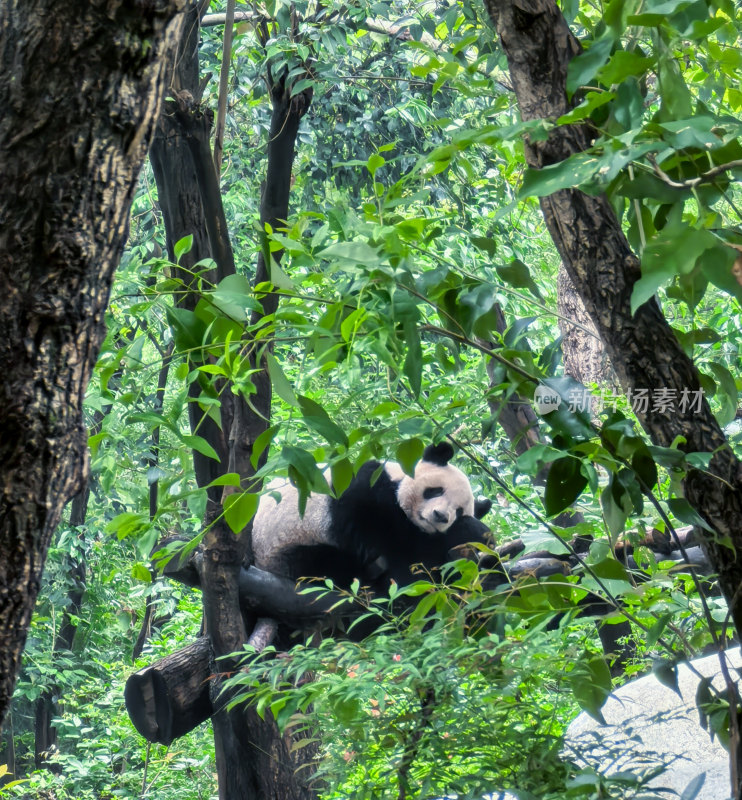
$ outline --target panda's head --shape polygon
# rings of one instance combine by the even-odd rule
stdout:
[[[443,533],[461,516],[475,516],[475,501],[469,481],[462,471],[448,463],[453,455],[453,448],[449,443],[445,442],[437,445],[431,445],[426,448],[421,459],[415,467],[414,478],[404,474],[400,479],[397,494],[399,505],[411,521],[424,532],[432,534]]]

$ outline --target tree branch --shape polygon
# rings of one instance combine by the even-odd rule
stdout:
[[[719,175],[730,170],[742,168],[742,159],[736,160],[714,167],[698,176],[681,181],[677,181],[673,179],[659,167],[654,157],[650,153],[647,157],[651,164],[656,175],[665,183],[672,188],[685,189],[694,188],[704,183],[710,182]]]

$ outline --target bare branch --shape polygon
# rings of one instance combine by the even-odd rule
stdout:
[[[738,169],[742,168],[742,159],[735,160],[715,167],[693,178],[687,179],[683,181],[676,181],[660,168],[656,161],[652,156],[648,156],[648,159],[652,165],[654,172],[664,183],[673,188],[682,189],[694,188],[704,183],[710,182],[719,175],[729,170]]]
[[[215,129],[214,156],[214,163],[217,179],[220,175],[224,141],[224,135],[228,94],[229,71],[230,67],[235,11],[235,0],[227,0],[226,20],[224,33],[222,61],[220,73],[219,96],[217,118]]]
[[[201,27],[212,27],[226,24],[228,15],[228,12],[224,13],[216,13],[204,15],[201,20]],[[235,11],[233,20],[235,23],[246,22],[258,22],[263,19],[262,15],[253,12],[239,11]]]

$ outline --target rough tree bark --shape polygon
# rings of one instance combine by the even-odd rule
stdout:
[[[562,336],[562,348],[565,372],[587,387],[594,383],[613,388],[615,378],[603,344],[592,320],[588,313],[563,264],[559,268],[557,279],[557,308],[559,313],[558,322],[560,332]]]
[[[699,376],[691,360],[686,356],[655,299],[643,304],[632,317],[630,302],[632,289],[641,274],[640,266],[605,195],[589,196],[577,190],[562,190],[540,200],[547,226],[568,273],[606,346],[607,353],[625,391],[643,389],[650,393],[659,388],[693,392],[700,390]],[[690,471],[685,479],[685,496],[716,532],[702,537],[701,544],[717,574],[738,634],[742,634],[742,560],[734,555],[742,552],[742,469],[705,400],[699,411],[678,409],[662,412],[650,407],[638,417],[655,445],[669,446],[679,435],[685,439],[685,451],[714,453],[708,472]],[[511,77],[523,120],[560,117],[570,109],[565,87],[568,62],[581,49],[553,0],[485,0],[507,58]],[[538,168],[556,163],[590,146],[590,130],[582,124],[554,128],[547,140],[526,143],[526,157],[530,166]],[[742,767],[742,754],[738,741],[733,766]],[[733,789],[738,797],[739,784],[733,768]],[[731,542],[734,552],[721,541]]]
[[[8,707],[51,535],[68,500],[82,488],[86,470],[86,441],[81,404],[104,331],[103,318],[114,270],[124,243],[135,184],[159,110],[167,55],[178,37],[184,0],[106,0],[93,4],[76,0],[61,4],[50,0],[0,0],[0,266],[0,372],[3,376],[0,397],[0,722]]]

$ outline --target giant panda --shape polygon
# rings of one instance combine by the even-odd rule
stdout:
[[[264,570],[296,580],[302,577],[323,577],[332,579],[336,586],[347,589],[356,577],[374,591],[388,590],[391,580],[403,587],[414,580],[413,565],[420,564],[430,572],[456,557],[451,549],[470,542],[486,542],[487,526],[479,520],[491,507],[490,500],[475,501],[469,481],[462,471],[448,463],[454,454],[451,445],[444,442],[426,448],[411,477],[396,463],[365,462],[340,498],[313,494],[308,498],[304,517],[299,516],[297,490],[285,480],[272,481],[266,488],[253,523],[252,543],[255,565]]]

